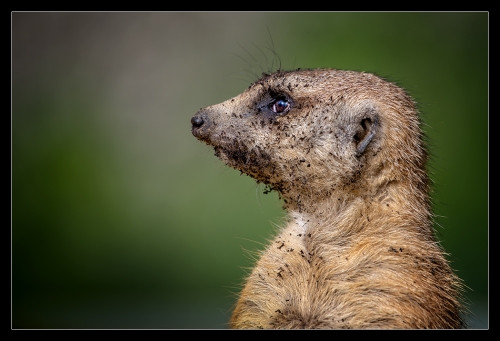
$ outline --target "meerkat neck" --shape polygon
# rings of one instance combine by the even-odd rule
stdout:
[[[351,190],[347,192],[334,192],[331,196],[323,198],[323,200],[309,200],[305,197],[295,198],[289,197],[285,199],[285,208],[291,220],[297,225],[300,232],[305,234],[312,228],[316,229],[320,228],[333,230],[351,230],[355,227],[364,229],[368,228],[375,229],[381,228],[382,232],[387,231],[387,224],[412,229],[417,229],[427,235],[432,233],[432,217],[425,185],[418,188],[413,183],[405,182],[391,181],[379,187],[377,191],[360,193]]]

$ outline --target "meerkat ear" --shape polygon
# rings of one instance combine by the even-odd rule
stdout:
[[[379,126],[379,122],[378,115],[374,115],[366,116],[361,119],[358,123],[357,131],[353,138],[356,144],[356,148],[357,156],[359,156],[363,153],[378,131]]]

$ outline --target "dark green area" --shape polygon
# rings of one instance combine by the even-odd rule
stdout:
[[[276,193],[264,195],[262,186],[219,163],[210,148],[197,141],[190,133],[190,117],[201,107],[217,103],[240,93],[259,73],[279,64],[269,49],[273,44],[284,69],[327,67],[372,72],[400,84],[415,98],[422,113],[432,158],[429,167],[434,184],[434,200],[438,235],[453,264],[469,289],[473,328],[488,328],[488,13],[75,13],[12,13],[12,328],[224,328],[246,267],[252,266],[251,252],[260,250],[283,215]]]

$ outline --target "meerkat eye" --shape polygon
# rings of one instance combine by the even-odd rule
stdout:
[[[270,103],[270,108],[274,113],[283,114],[281,113],[286,113],[290,108],[290,104],[288,100],[284,99],[277,99]]]

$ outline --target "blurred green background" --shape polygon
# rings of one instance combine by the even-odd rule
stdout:
[[[488,328],[488,13],[282,13],[276,12],[202,13],[44,13],[12,12],[12,328],[225,328],[239,283],[252,262],[244,250],[259,250],[283,215],[276,193],[263,195],[263,187],[220,162],[209,147],[192,137],[190,119],[199,108],[224,101],[243,91],[263,71],[279,67],[271,46],[281,58],[281,68],[334,68],[373,72],[400,84],[418,101],[433,156],[430,163],[438,235],[460,277],[466,282],[471,316],[467,318],[474,329]]]

